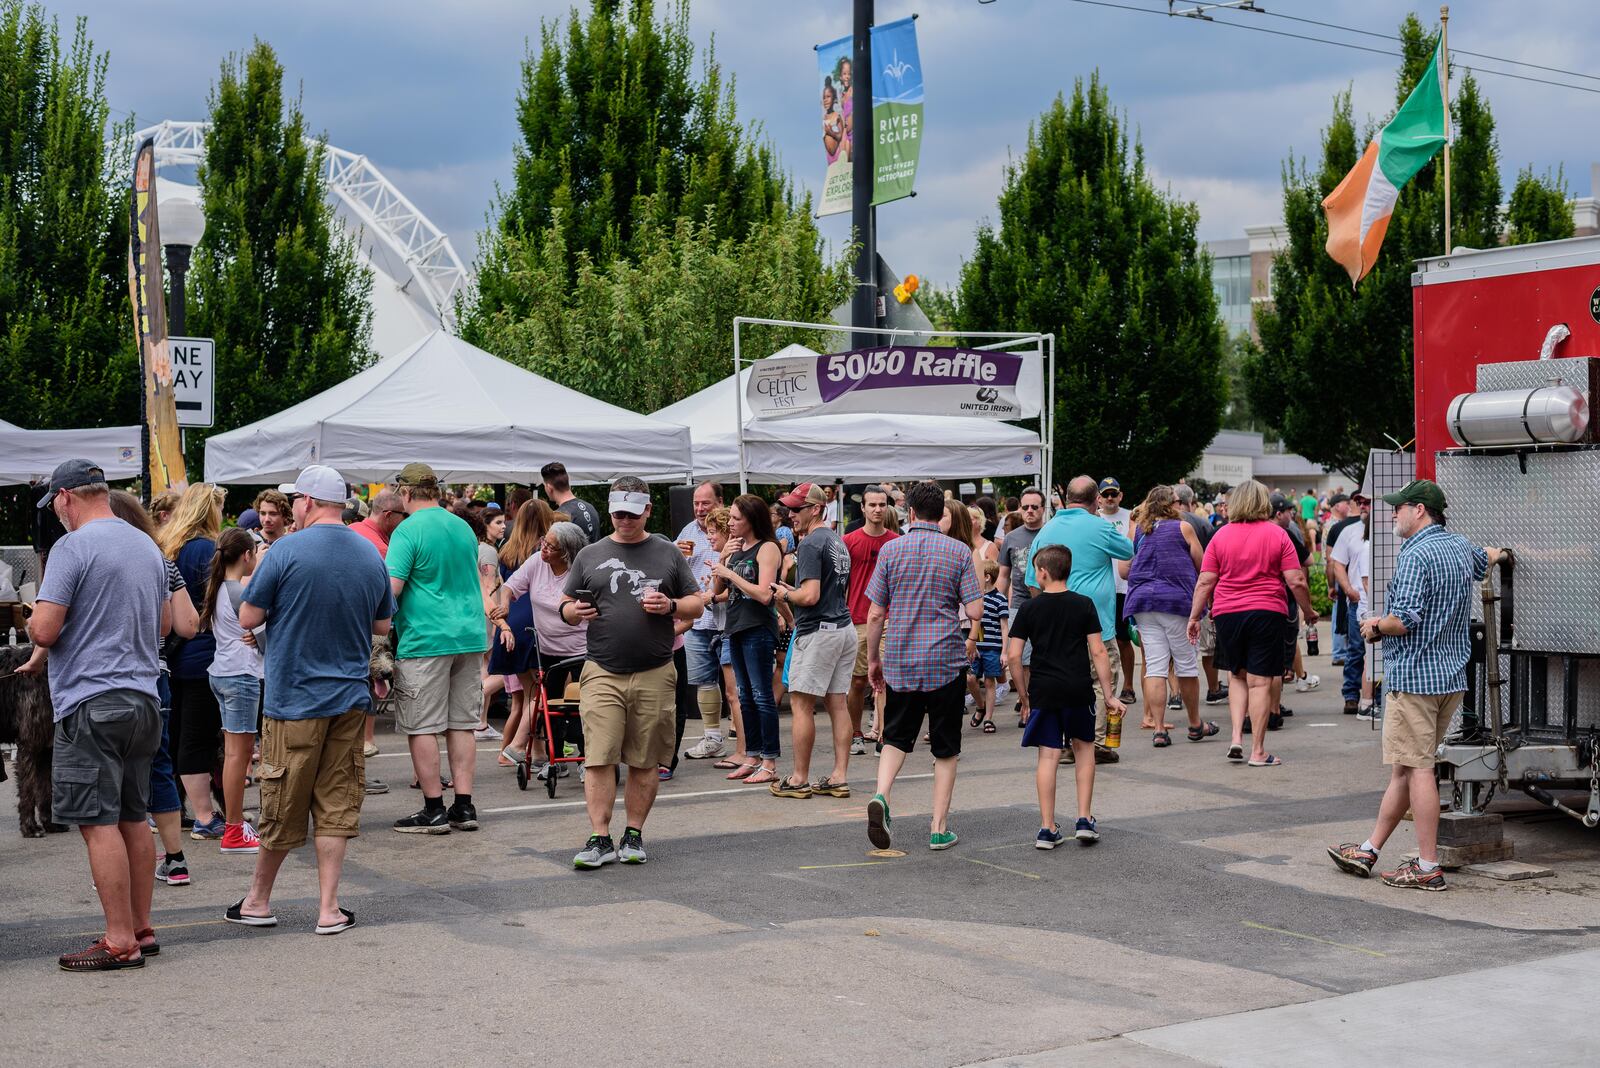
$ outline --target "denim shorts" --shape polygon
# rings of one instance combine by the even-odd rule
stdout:
[[[688,684],[695,687],[708,687],[717,685],[719,681],[719,668],[715,645],[720,632],[707,628],[693,628],[684,634],[684,651],[686,660]]]
[[[257,734],[258,715],[261,709],[262,679],[247,675],[209,676],[210,685],[219,705],[223,732],[229,734]]]
[[[998,679],[1002,677],[1001,658],[1000,651],[992,649],[979,649],[969,666],[970,674],[977,679]]]

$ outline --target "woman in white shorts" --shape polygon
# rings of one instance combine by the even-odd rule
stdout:
[[[1166,748],[1172,741],[1161,717],[1166,707],[1169,670],[1177,676],[1177,690],[1188,716],[1188,738],[1198,742],[1219,732],[1217,724],[1200,720],[1198,679],[1200,672],[1198,648],[1187,639],[1186,627],[1203,552],[1194,531],[1180,517],[1172,487],[1155,486],[1132,518],[1135,551],[1129,567],[1125,612],[1135,620],[1144,654],[1145,673],[1142,685],[1146,709],[1156,717],[1146,725],[1154,729],[1153,745]]]

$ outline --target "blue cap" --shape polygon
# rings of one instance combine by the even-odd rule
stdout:
[[[257,511],[253,508],[247,508],[240,512],[237,521],[237,525],[240,529],[249,530],[255,530],[260,528],[261,524]]]
[[[1108,477],[1100,481],[1098,487],[1101,491],[1108,489],[1112,489],[1121,490],[1120,482],[1116,478]]]

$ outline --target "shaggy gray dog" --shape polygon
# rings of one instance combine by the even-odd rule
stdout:
[[[44,675],[17,675],[16,668],[31,658],[32,645],[0,647],[0,742],[15,744],[19,823],[23,837],[43,837],[46,832],[61,832],[68,828],[51,822],[51,778],[54,724],[47,680]]]

